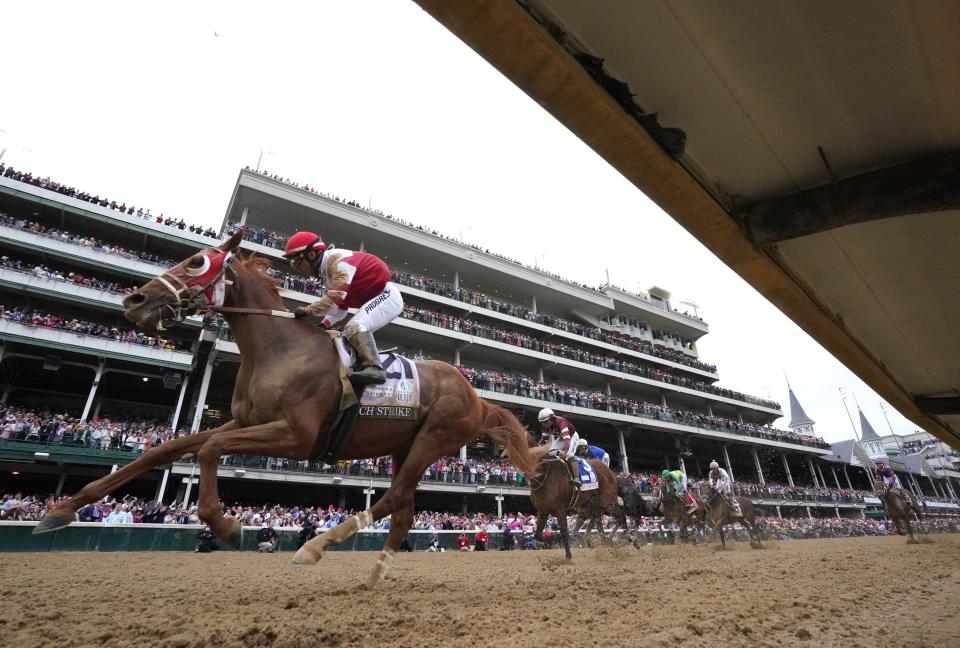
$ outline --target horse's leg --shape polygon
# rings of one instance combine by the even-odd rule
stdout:
[[[370,590],[378,586],[381,581],[386,578],[387,573],[395,556],[413,524],[414,512],[412,503],[408,508],[396,511],[391,514],[391,525],[385,545],[378,559],[365,584],[361,585],[360,588]],[[406,453],[393,454],[393,472],[399,471],[406,458]]]
[[[539,543],[543,543],[543,532],[547,521],[548,515],[547,513],[538,511],[537,520],[534,535],[534,540]]]
[[[373,522],[399,510],[412,508],[416,487],[425,470],[436,458],[438,449],[437,444],[431,435],[421,428],[421,432],[417,435],[405,461],[399,470],[395,470],[391,485],[380,499],[373,506],[350,518],[304,544],[293,557],[294,564],[312,565],[319,561],[327,547],[340,544],[360,530],[373,524]],[[440,451],[451,452],[462,446],[458,445],[453,448],[440,447]]]
[[[566,561],[572,560],[572,554],[570,546],[570,540],[568,527],[567,516],[565,512],[562,512],[556,515],[560,531],[561,540],[564,548]]]
[[[725,549],[725,536],[722,523],[718,527],[719,534],[721,539],[722,549]]]
[[[218,432],[210,436],[198,453],[198,462],[200,466],[198,515],[210,528],[216,536],[234,548],[239,548],[241,539],[241,528],[238,521],[224,517],[219,498],[217,472],[221,456],[225,454],[246,454],[295,459],[307,458],[314,440],[310,435],[297,436],[284,419],[265,424]]]
[[[230,421],[224,425],[211,430],[177,438],[150,449],[129,464],[108,475],[87,484],[77,494],[48,511],[39,525],[34,528],[34,534],[52,531],[65,527],[74,521],[76,511],[87,504],[100,500],[111,492],[147,471],[157,466],[177,460],[185,454],[196,452],[213,434],[234,428],[236,423]]]

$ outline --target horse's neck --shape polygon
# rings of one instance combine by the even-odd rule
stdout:
[[[255,363],[267,362],[282,357],[284,351],[301,346],[304,341],[304,327],[295,320],[265,315],[224,313],[243,359]],[[236,269],[236,279],[225,301],[225,306],[272,310],[287,310],[278,295],[248,268],[241,266]],[[317,357],[317,349],[311,349],[311,354],[317,362],[317,369],[322,365],[323,357]],[[324,345],[325,349],[330,353],[330,362],[334,360],[334,345]]]

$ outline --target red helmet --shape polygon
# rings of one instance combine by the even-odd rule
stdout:
[[[323,251],[327,248],[319,235],[310,232],[302,231],[297,232],[288,239],[284,251],[284,257],[288,259],[296,255],[303,254],[312,251]]]

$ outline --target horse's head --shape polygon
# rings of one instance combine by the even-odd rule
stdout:
[[[148,282],[123,300],[124,316],[140,328],[150,331],[162,331],[171,325],[212,305],[222,305],[227,281],[223,279],[234,251],[242,241],[242,233],[238,232],[218,246],[201,250]]]

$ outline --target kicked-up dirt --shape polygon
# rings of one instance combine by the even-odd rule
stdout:
[[[0,641],[4,646],[64,648],[69,646],[181,648],[207,646],[417,646],[751,646],[956,646],[960,638],[960,535],[936,535],[934,544],[907,545],[902,537],[770,542],[760,551],[738,542],[725,552],[713,546],[578,549],[571,564],[562,560],[562,551],[419,554],[398,554],[388,581],[374,592],[354,591],[374,565],[377,553],[328,553],[315,568],[293,566],[290,554],[220,553],[15,553],[0,557]]]

